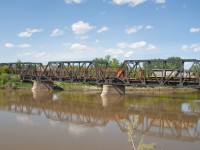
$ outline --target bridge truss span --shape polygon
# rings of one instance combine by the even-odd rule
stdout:
[[[192,59],[170,60],[162,59],[159,59],[155,60],[125,60],[122,67],[123,73],[121,77],[126,84],[133,85],[159,85],[180,86],[200,86],[200,60]]]
[[[24,81],[31,81],[33,80],[46,81],[77,82],[110,85],[125,85],[136,86],[140,85],[145,86],[147,85],[152,86],[158,85],[177,86],[189,86],[200,87],[200,60],[192,59],[177,59],[179,60],[171,59],[154,59],[150,60],[125,60],[119,68],[111,68],[107,62],[95,61],[50,61],[46,66],[41,63],[24,62],[12,63],[0,63],[0,66],[7,66],[11,73],[20,75],[21,79]]]

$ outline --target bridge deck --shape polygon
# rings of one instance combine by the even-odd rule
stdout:
[[[118,68],[111,68],[108,64],[104,62],[86,61],[52,61],[45,65],[41,63],[24,62],[16,63],[0,63],[0,66],[7,66],[10,72],[14,74],[20,74],[21,80],[26,81],[38,80],[43,81],[50,81],[73,82],[78,82],[99,84],[134,85],[153,85],[182,86],[191,86],[200,87],[200,60],[192,59],[170,60],[157,60],[125,60],[122,65]]]

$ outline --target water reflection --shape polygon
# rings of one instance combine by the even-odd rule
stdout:
[[[113,95],[111,96],[101,95],[101,98],[102,106],[106,108],[107,107],[111,107],[118,104],[123,101],[124,97],[125,96],[115,95],[117,96]]]
[[[198,101],[187,103],[188,107],[183,108],[184,103],[181,101],[165,101],[161,100],[159,103],[157,100],[152,101],[147,97],[143,97],[144,101],[142,102],[137,100],[137,96],[135,96],[135,100],[129,101],[130,97],[101,97],[95,94],[91,95],[87,95],[74,93],[67,93],[37,92],[32,93],[27,91],[23,93],[17,92],[12,91],[9,95],[5,92],[1,92],[1,103],[0,107],[5,110],[16,113],[20,113],[21,115],[17,117],[18,121],[28,125],[33,125],[33,121],[29,120],[28,116],[24,116],[22,114],[31,115],[39,115],[44,114],[47,119],[54,121],[65,122],[69,122],[74,124],[87,126],[94,127],[106,126],[109,121],[115,121],[121,131],[125,132],[124,126],[121,122],[121,119],[125,119],[130,121],[134,121],[134,117],[139,117],[139,123],[136,129],[138,134],[142,134],[172,139],[190,141],[200,140],[199,130],[198,123],[200,115],[199,114],[200,106]],[[70,128],[70,130],[74,130],[79,131],[75,125],[76,128]],[[79,132],[83,132],[82,128]],[[168,104],[173,105],[169,107]]]

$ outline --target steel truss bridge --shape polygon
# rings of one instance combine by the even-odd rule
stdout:
[[[129,85],[133,86],[138,85],[147,86],[145,85],[153,86],[157,85],[180,86],[185,86],[200,87],[200,60],[192,59],[169,60],[167,59],[155,59],[151,60],[125,60],[119,68],[111,68],[106,62],[94,61],[52,61],[45,65],[41,63],[24,62],[10,63],[0,63],[0,66],[8,66],[10,73],[20,75],[21,81],[30,81],[34,80],[43,81],[52,81],[73,82],[92,83],[96,84],[117,85]]]

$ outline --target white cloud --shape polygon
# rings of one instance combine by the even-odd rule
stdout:
[[[54,29],[50,35],[50,36],[54,37],[55,36],[59,36],[63,34],[64,32],[61,30],[57,28],[55,29]]]
[[[146,48],[148,50],[155,50],[156,48],[156,46],[152,44],[148,44]]]
[[[104,52],[106,52],[106,54],[111,55],[113,57],[117,57],[124,54],[124,51],[123,51],[119,49],[108,49]]]
[[[66,4],[70,4],[74,3],[79,4],[83,2],[83,0],[64,0]]]
[[[155,0],[155,3],[160,4],[162,4],[166,2],[166,0]]]
[[[37,54],[36,52],[34,56],[37,57],[42,57],[48,54],[45,52],[37,52]]]
[[[3,46],[6,48],[14,48],[15,46],[15,45],[11,43],[7,43]]]
[[[131,44],[127,43],[123,42],[124,43],[118,43],[117,46],[122,49],[141,49],[141,48],[145,50],[152,50],[156,49],[156,46],[150,43],[148,43],[144,41],[140,41],[140,42],[129,43]]]
[[[20,56],[31,56],[37,58],[42,57],[48,54],[45,52],[44,52],[30,51],[28,52],[27,52],[17,55]]]
[[[122,5],[127,4],[132,7],[134,7],[145,2],[147,0],[112,0],[112,2],[118,5]]]
[[[44,30],[42,29],[31,29],[27,28],[26,30],[25,28],[25,31],[19,33],[18,36],[21,37],[31,37],[33,33],[43,32],[42,31]]]
[[[29,44],[19,44],[18,47],[21,48],[30,48],[32,46]]]
[[[117,45],[118,47],[123,49],[127,47],[127,44],[125,43],[118,43]]]
[[[130,57],[133,53],[133,51],[129,51],[124,53],[124,57]]]
[[[181,49],[184,50],[190,49],[189,48],[189,46],[187,45],[182,45]]]
[[[115,58],[116,58],[120,56],[126,57],[126,58],[131,56],[134,52],[134,51],[129,50],[131,51],[127,51],[119,49],[108,49],[104,52],[108,55],[110,55]]]
[[[194,28],[190,28],[190,31],[191,33],[200,32],[200,28],[196,28],[192,27]]]
[[[12,43],[7,43],[3,46],[6,48],[30,48],[32,46],[29,44],[22,44],[16,45]]]
[[[148,25],[144,27],[146,28],[144,29],[153,29],[154,27],[150,25]]]
[[[128,48],[132,49],[141,48],[147,45],[148,44],[144,41],[139,41],[141,42],[130,43],[132,44],[128,45]]]
[[[184,44],[186,45],[182,45],[181,49],[186,51],[193,50],[195,52],[200,52],[200,44],[194,44],[188,45]]]
[[[64,43],[63,46],[64,46],[68,49],[73,50],[77,53],[82,53],[86,51],[92,49],[87,46],[79,43]]]
[[[136,33],[137,32],[143,28],[143,26],[141,25],[139,26],[134,26],[130,28],[126,29],[125,33],[126,32],[128,34]]]
[[[80,35],[82,35],[94,29],[95,27],[90,25],[89,23],[86,23],[82,21],[79,21],[71,25],[72,30],[75,34]]]
[[[137,32],[143,29],[149,30],[155,28],[151,25],[150,25],[142,26],[144,25],[140,25],[138,26],[134,26],[126,29],[125,32],[128,34],[132,34]]]
[[[70,48],[71,50],[80,51],[84,50],[88,47],[85,45],[77,43],[75,43],[71,45]]]
[[[109,30],[109,28],[105,26],[102,27],[102,28],[97,31],[97,33],[101,33]]]

